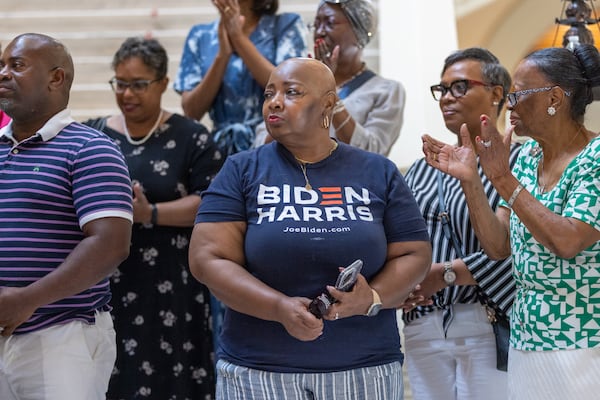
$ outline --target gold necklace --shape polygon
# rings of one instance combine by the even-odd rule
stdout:
[[[539,171],[540,171],[538,179],[538,194],[542,194],[546,193],[546,189],[547,183],[544,174],[544,154],[542,151],[539,166]],[[582,124],[576,134],[564,148],[564,149],[568,149],[568,148],[575,140],[581,132],[583,128]]]
[[[305,183],[305,188],[307,191],[311,191],[312,190],[312,186],[311,186],[307,176],[306,169],[306,164],[300,164],[300,168],[302,172],[305,179],[306,185]]]
[[[342,87],[353,80],[360,75],[367,69],[366,65],[367,64],[363,62],[361,65],[361,67],[358,71],[357,73],[356,73],[350,78],[344,81],[336,86],[338,89],[342,88]]]
[[[315,162],[313,162],[307,161],[295,156],[294,156],[296,160],[300,163],[300,168],[302,172],[305,179],[305,189],[309,191],[312,190],[312,187],[307,176],[307,167],[306,169],[307,164],[311,164]],[[338,142],[332,139],[331,139],[333,143],[332,147],[329,152],[329,153],[325,158],[329,157],[336,150],[338,146]]]

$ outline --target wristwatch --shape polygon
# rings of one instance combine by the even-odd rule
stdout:
[[[443,265],[444,269],[443,274],[443,278],[445,282],[448,286],[453,286],[455,285],[456,277],[456,273],[453,268],[452,266],[452,262],[450,261],[446,261]]]
[[[370,306],[365,315],[371,317],[377,315],[382,307],[381,299],[380,298],[379,294],[375,290],[371,288],[373,295],[373,302]]]

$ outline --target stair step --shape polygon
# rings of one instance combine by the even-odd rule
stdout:
[[[159,40],[169,55],[169,88],[163,96],[162,105],[170,111],[181,113],[180,97],[171,87],[178,68],[185,39],[192,25],[206,23],[217,18],[218,14],[210,0],[152,0],[81,0],[75,4],[72,0],[28,0],[11,2],[10,7],[4,7],[0,12],[0,44],[5,45],[17,35],[26,32],[40,32],[61,40],[71,52],[75,65],[75,76],[69,106],[75,119],[82,120],[118,112],[113,92],[107,82],[114,75],[110,65],[115,52],[126,37],[149,35]],[[297,12],[308,22],[312,21],[316,7],[315,0],[280,0],[280,12]],[[378,70],[378,52],[372,43],[365,51],[365,57],[370,68]],[[203,123],[210,124],[205,117]]]

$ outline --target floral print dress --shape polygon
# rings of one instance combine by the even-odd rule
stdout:
[[[157,226],[135,223],[133,227],[130,254],[111,278],[113,315],[117,337],[117,360],[109,386],[108,399],[115,400],[151,399],[170,400],[212,399],[214,395],[214,357],[210,318],[210,297],[208,289],[191,275],[188,264],[188,250],[192,227]],[[221,154],[204,126],[174,113],[168,120],[159,127],[145,143],[138,145],[130,144],[122,134],[106,127],[106,118],[87,121],[86,124],[103,131],[119,145],[127,161],[132,181],[140,183],[150,204],[176,200],[190,194],[198,194],[207,187],[222,165]]]

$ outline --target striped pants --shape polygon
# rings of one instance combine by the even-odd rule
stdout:
[[[278,373],[259,370],[238,366],[219,359],[217,363],[218,376],[217,381],[217,400],[224,400],[336,400],[403,400],[402,365],[398,362],[377,366],[344,371],[325,373]]]

